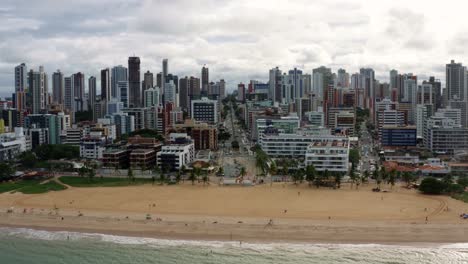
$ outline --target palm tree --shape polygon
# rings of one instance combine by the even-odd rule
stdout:
[[[84,177],[84,176],[87,172],[87,168],[84,166],[83,166],[78,169],[78,173],[80,177]]]
[[[336,188],[340,188],[341,187],[341,183],[342,179],[343,176],[341,172],[336,172],[335,175],[335,186]]]
[[[192,183],[192,185],[194,185],[196,178],[194,169],[192,169],[190,173],[189,179]]]
[[[314,166],[312,165],[307,165],[306,168],[306,181],[310,182],[309,183],[309,186],[311,186],[315,179],[317,174]]]
[[[402,176],[403,181],[405,182],[407,187],[409,187],[409,186],[411,183],[413,179],[412,175],[408,172],[404,172]]]
[[[176,174],[176,179],[175,177],[176,183],[179,183],[181,179],[181,175],[180,171],[177,171]]]
[[[302,183],[304,175],[304,173],[302,169],[298,169],[298,171],[297,169],[293,175],[293,179],[295,184],[297,185],[298,181],[300,183]]]
[[[185,180],[186,166],[184,165],[182,165],[180,169],[182,181],[184,182]]]
[[[240,171],[240,175],[242,179],[243,179],[246,174],[247,174],[246,169],[245,167],[241,167]]]
[[[129,167],[127,176],[128,176],[129,181],[133,181],[134,180],[134,176],[133,172],[132,167]]]
[[[390,173],[389,177],[388,182],[389,183],[391,184],[391,188],[392,190],[395,184],[395,173]]]
[[[287,176],[289,171],[289,166],[288,168],[289,162],[287,160],[283,160],[282,171],[283,177],[286,177]]]
[[[370,174],[368,170],[367,170],[365,171],[364,172],[364,177],[366,180],[365,181],[367,182],[369,178]]]
[[[197,180],[199,184],[200,182],[201,169],[197,167],[195,169],[194,167],[194,172]]]
[[[203,183],[203,185],[206,185],[209,181],[208,172],[205,170],[203,173],[202,179]]]

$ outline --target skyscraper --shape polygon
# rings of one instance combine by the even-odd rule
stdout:
[[[373,102],[375,98],[375,73],[373,69],[369,68],[361,68],[360,71],[360,80],[361,84],[359,86],[364,89],[364,91],[365,107],[368,108],[372,109],[373,107]]]
[[[281,82],[281,70],[277,67],[272,69],[269,72],[269,97],[272,101],[277,102],[281,102],[282,95],[281,94],[282,87]]]
[[[79,72],[72,75],[72,91],[73,95],[72,110],[76,112],[79,111],[83,111],[87,108],[84,104],[85,86],[85,77],[83,73]]]
[[[27,68],[25,63],[23,63],[15,67],[15,107],[20,111],[25,109],[26,107],[26,101],[27,79]]]
[[[326,68],[325,66],[321,66],[321,67],[313,69],[313,91],[317,94],[319,98],[324,98],[325,91],[327,90],[328,86],[328,85],[333,84],[333,75],[330,68]]]
[[[202,89],[201,92],[203,95],[207,95],[208,94],[209,84],[209,70],[205,65],[202,67],[201,76],[202,74],[201,81],[202,81],[201,86]]]
[[[111,94],[112,98],[117,98],[115,99],[121,100],[120,90],[118,88],[118,83],[122,81],[128,82],[128,77],[127,68],[122,66],[123,65],[119,65],[114,67],[111,70]]]
[[[65,77],[64,80],[64,108],[68,110],[72,110],[73,108],[73,87],[72,76],[68,77]]]
[[[167,82],[166,77],[168,74],[168,59],[163,59],[162,64],[161,82],[161,87],[160,87],[163,94],[165,93],[165,85]]]
[[[111,94],[111,77],[109,68],[108,68],[101,70],[101,101],[105,101],[106,102],[110,101],[112,97]]]
[[[64,98],[64,78],[63,73],[58,70],[52,74],[52,85],[53,99],[54,103],[59,104],[63,104]]]
[[[90,109],[94,109],[94,108],[96,101],[96,77],[92,76],[88,78],[88,94]]]
[[[30,99],[30,104],[29,108],[31,109],[31,113],[34,114],[45,113],[47,109],[48,101],[47,103],[48,97],[48,91],[47,86],[48,82],[46,72],[45,74],[43,66],[39,66],[39,72],[35,72],[32,70],[30,70],[28,78],[28,83],[29,91],[28,91]]]
[[[140,58],[138,57],[129,57],[128,62],[128,87],[129,93],[128,106],[131,107],[140,107],[141,105],[140,73]]]
[[[188,110],[189,102],[190,102],[189,97],[189,92],[190,78],[186,76],[186,77],[180,79],[179,84],[179,105],[182,110],[186,111]]]
[[[154,85],[154,74],[149,71],[148,71],[144,74],[144,78],[142,84],[142,94],[143,96],[142,101],[143,99],[142,105],[144,105],[145,101],[145,91],[148,89],[153,87]]]
[[[452,59],[451,63],[446,65],[446,84],[448,95],[447,99],[450,101],[452,100],[463,101],[467,101],[468,92],[467,91],[468,84],[467,81],[467,77],[466,68],[460,63],[456,63]]]

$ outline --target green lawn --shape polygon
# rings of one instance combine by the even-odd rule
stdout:
[[[51,191],[59,191],[67,189],[65,186],[54,181],[49,181],[49,182],[42,184],[38,184],[26,186],[19,189],[16,191],[26,194],[36,194],[45,193]]]
[[[16,182],[9,182],[1,183],[0,186],[0,193],[3,193],[12,191],[28,186],[35,185],[39,183],[39,181],[18,181]]]
[[[65,190],[66,187],[54,181],[49,182],[44,184],[40,184],[40,181],[34,180],[28,180],[26,181],[22,180],[22,181],[3,183],[0,184],[0,193],[11,192],[11,191],[20,192],[26,194],[34,194],[45,193],[51,191],[56,191]]]
[[[456,199],[466,202],[464,203],[468,203],[468,192],[463,192],[465,193],[453,195],[452,197],[455,199]]]
[[[146,184],[151,184],[153,180],[149,179],[135,179],[134,181],[130,181],[126,178],[103,178],[97,177],[90,181],[90,179],[86,177],[68,176],[60,177],[60,181],[68,185],[75,187],[111,187],[126,186]]]

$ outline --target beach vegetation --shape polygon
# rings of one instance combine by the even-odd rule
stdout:
[[[38,146],[33,150],[39,160],[47,161],[48,160],[55,160],[66,159],[70,160],[75,159],[80,159],[80,154],[79,147],[70,145],[60,144],[44,144]]]
[[[18,192],[20,192],[26,194],[35,194],[46,193],[50,191],[59,191],[67,189],[67,187],[53,180],[43,183],[39,183],[28,185],[16,190]]]
[[[10,180],[14,176],[15,172],[15,170],[13,166],[9,163],[5,162],[1,162],[0,165],[0,181]]]
[[[37,157],[35,153],[31,151],[24,151],[26,152],[22,152],[18,157],[19,162],[21,165],[23,167],[27,169],[31,169],[35,167],[36,162],[38,161]]]
[[[419,187],[419,190],[424,194],[438,195],[441,194],[447,194],[451,195],[463,193],[464,189],[462,185],[458,184],[454,184],[451,180],[451,178],[447,177],[442,180],[437,179],[433,177],[428,177],[424,179],[423,179]]]
[[[129,181],[128,179],[124,178],[110,178],[106,177],[100,178],[95,178],[91,181],[87,178],[83,177],[69,176],[63,176],[58,179],[62,182],[73,187],[119,187],[137,185],[148,184],[152,184],[152,179],[146,179],[138,178],[133,181]]]

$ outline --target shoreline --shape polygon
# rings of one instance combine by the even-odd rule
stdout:
[[[238,241],[266,243],[284,242],[291,243],[374,244],[468,243],[468,220],[459,219],[459,214],[468,211],[468,204],[444,196],[425,196],[411,190],[397,188],[387,193],[375,193],[371,191],[372,186],[362,187],[358,190],[347,188],[336,190],[310,188],[306,186],[281,185],[234,188],[214,186],[192,186],[188,184],[173,186],[154,186],[150,185],[123,187],[70,188],[64,191],[33,195],[10,193],[0,194],[0,226],[55,231],[67,231],[176,240],[211,241]]]
[[[383,245],[416,246],[423,247],[427,246],[456,244],[461,243],[468,243],[468,226],[464,224],[431,224],[409,223],[376,223],[372,222],[356,223],[345,221],[336,221],[332,223],[326,223],[322,221],[313,221],[309,226],[289,221],[285,223],[273,225],[270,229],[258,224],[233,224],[220,222],[216,224],[211,223],[168,221],[158,222],[146,220],[120,220],[97,217],[74,217],[66,216],[64,222],[59,218],[43,215],[28,215],[0,213],[0,227],[13,228],[20,228],[53,232],[71,232],[141,238],[148,238],[177,241],[234,242],[244,242],[256,244],[272,244],[276,243],[307,244],[365,245],[374,244]],[[15,220],[14,225],[4,220]]]

